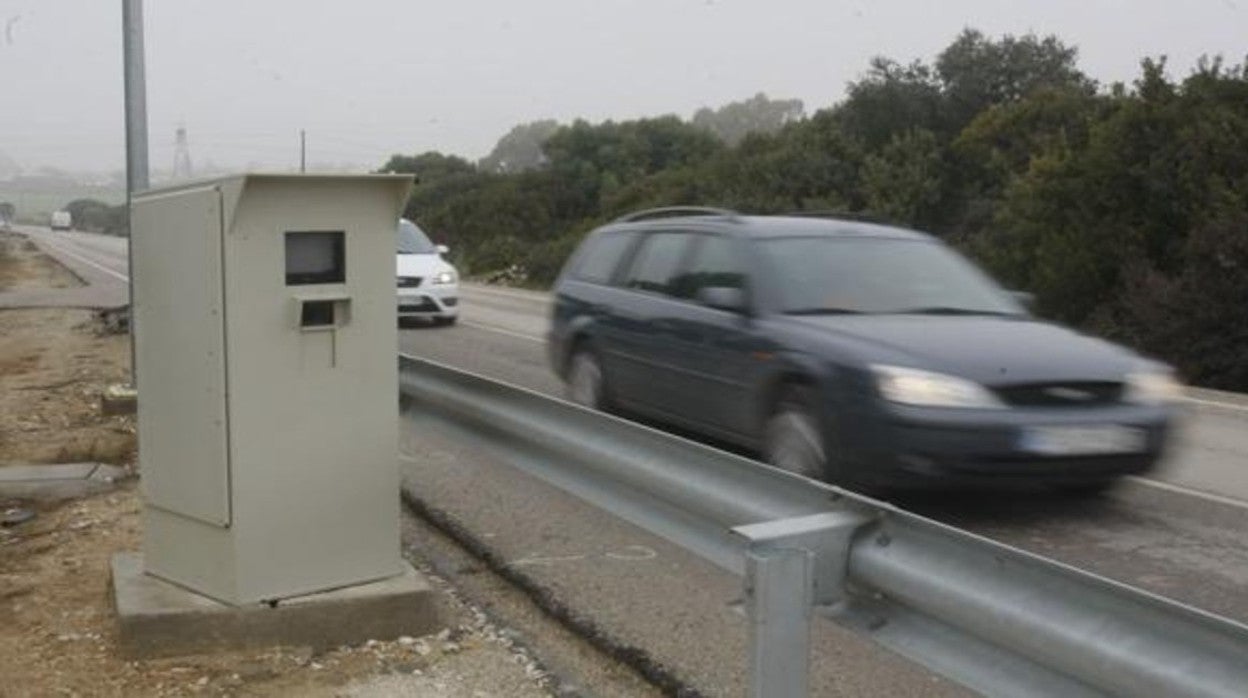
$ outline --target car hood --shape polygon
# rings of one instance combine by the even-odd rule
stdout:
[[[1064,327],[1028,318],[984,316],[960,317],[899,315],[895,316],[847,316],[799,318],[800,323],[852,340],[865,363],[901,363],[912,367],[960,376],[987,385],[1001,385],[1050,382],[1119,381],[1139,364],[1140,358],[1131,351],[1103,340],[1080,334]]]
[[[396,276],[403,276],[429,278],[443,271],[454,271],[453,266],[448,263],[438,254],[398,254],[396,264]]]

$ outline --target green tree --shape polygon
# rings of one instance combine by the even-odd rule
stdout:
[[[673,116],[618,123],[609,121],[595,126],[581,120],[561,129],[547,139],[546,146],[549,168],[568,196],[564,217],[571,219],[589,218],[597,214],[603,201],[612,198],[640,179],[670,169],[677,169],[706,161],[724,146],[712,135]]]
[[[1241,67],[1227,71],[1219,62],[1207,63],[1178,86],[1164,77],[1164,64],[1146,61],[1134,91],[1113,99],[1089,129],[1086,144],[1066,143],[1032,160],[1027,172],[1008,187],[995,219],[994,231],[982,238],[976,248],[987,261],[1013,281],[1038,292],[1045,312],[1074,323],[1082,323],[1118,293],[1123,269],[1135,261],[1170,276],[1183,269],[1188,235],[1202,224],[1204,215],[1220,206],[1216,192],[1248,187],[1248,71]]]
[[[859,139],[867,150],[875,150],[889,143],[894,136],[918,128],[943,134],[942,114],[944,103],[941,86],[930,67],[917,60],[904,66],[890,59],[875,57],[863,78],[849,84],[847,99],[835,109],[847,134]]]
[[[478,167],[485,172],[504,174],[521,172],[536,169],[547,163],[543,148],[546,141],[560,126],[555,120],[540,120],[515,126],[499,140],[491,152],[478,163]]]
[[[1178,271],[1167,275],[1146,262],[1135,260],[1124,269],[1123,289],[1118,298],[1095,319],[1100,329],[1157,356],[1164,357],[1178,365],[1186,380],[1209,387],[1243,391],[1248,385],[1248,322],[1244,322],[1244,309],[1248,307],[1248,205],[1241,189],[1237,192],[1224,191],[1225,201],[1188,235]]]
[[[890,143],[878,152],[867,156],[862,167],[861,186],[867,210],[882,215],[892,221],[918,227],[926,227],[941,199],[943,170],[942,152],[935,134],[925,129],[916,129],[894,136]]]
[[[995,41],[972,29],[966,29],[936,58],[935,69],[946,103],[946,122],[954,133],[990,106],[1018,101],[1043,88],[1077,89],[1090,94],[1095,91],[1095,83],[1077,68],[1077,49],[1066,45],[1054,36],[1038,37],[1033,34],[1016,37],[1007,35]]]
[[[992,106],[979,113],[951,144],[947,154],[948,188],[946,192],[944,229],[961,237],[978,235],[991,225],[994,212],[1010,184],[1028,172],[1034,158],[1066,149],[1080,150],[1086,147],[1092,127],[1108,106],[1108,99],[1066,88],[1041,88],[1020,101]]]
[[[761,92],[748,99],[730,103],[714,110],[704,107],[696,111],[691,124],[708,130],[729,145],[736,145],[748,135],[758,133],[765,134],[776,133],[785,125],[801,119],[805,107],[800,99],[773,100]]]
[[[107,203],[93,199],[77,199],[68,203],[64,208],[71,215],[74,227],[80,230],[99,232],[104,230],[108,222],[110,207]]]
[[[418,182],[428,182],[460,175],[470,175],[476,173],[476,167],[464,158],[432,151],[412,156],[394,154],[379,171],[383,173],[402,173],[415,175]]]

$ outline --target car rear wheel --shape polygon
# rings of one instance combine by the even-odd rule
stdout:
[[[766,462],[776,467],[810,478],[821,479],[826,475],[827,459],[823,437],[814,414],[812,390],[805,387],[794,387],[787,391],[766,423],[763,455]]]
[[[594,352],[587,348],[578,348],[570,361],[567,384],[567,396],[573,402],[592,409],[601,410],[606,407],[605,381],[600,362]]]

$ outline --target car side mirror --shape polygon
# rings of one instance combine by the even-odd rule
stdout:
[[[449,247],[442,244],[438,244],[435,248],[439,255],[445,255],[449,253]]]
[[[746,297],[744,292],[741,288],[733,287],[703,287],[696,295],[697,300],[708,307],[726,311],[743,313],[747,310]]]
[[[1035,304],[1036,298],[1035,294],[1024,291],[1011,291],[1010,294],[1018,303],[1028,310],[1031,310]]]

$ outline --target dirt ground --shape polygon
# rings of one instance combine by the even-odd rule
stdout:
[[[0,264],[0,292],[30,289],[55,288],[69,288],[81,286],[81,281],[54,261],[39,252],[38,248],[24,236],[15,233],[0,231],[0,260],[8,260]]]
[[[128,380],[129,350],[126,335],[107,335],[92,310],[68,309],[10,309],[0,311],[0,466],[16,463],[57,463],[90,461],[123,464],[133,459],[135,422],[129,417],[100,417],[98,407],[100,393],[108,385]],[[80,284],[76,277],[36,250],[24,237],[0,232],[0,291],[72,287]]]
[[[436,636],[369,643],[316,655],[305,648],[276,648],[266,651],[208,654],[147,661],[126,661],[116,653],[116,624],[109,599],[108,564],[114,551],[139,549],[141,529],[137,483],[130,481],[116,492],[57,505],[35,506],[36,519],[0,531],[0,696],[313,696],[507,697],[547,696],[548,676],[480,612],[458,601],[455,592],[435,577],[430,577],[446,596],[453,627]]]
[[[141,548],[141,503],[137,480],[129,479],[112,492],[76,501],[45,503],[0,500],[0,514],[15,508],[34,512],[34,518],[15,525],[0,525],[0,697],[53,696],[282,696],[520,697],[551,695],[551,680],[535,661],[504,632],[491,625],[481,611],[461,602],[454,589],[424,570],[445,596],[451,628],[436,636],[342,648],[318,655],[305,648],[275,648],[265,651],[209,654],[148,661],[127,661],[116,653],[116,624],[109,593],[109,562],[114,552]],[[135,455],[134,421],[129,417],[102,417],[97,401],[103,386],[125,381],[129,357],[126,337],[101,334],[91,311],[53,310],[0,310],[0,468],[17,462],[42,463],[97,461],[133,466]],[[0,289],[63,287],[77,283],[74,277],[12,236],[0,236]]]

